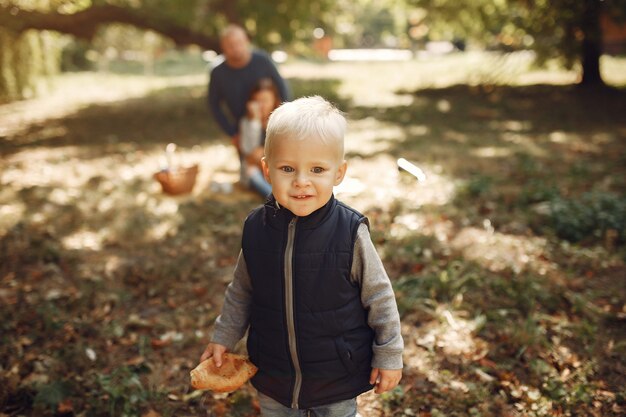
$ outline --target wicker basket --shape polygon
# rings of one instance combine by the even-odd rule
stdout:
[[[198,164],[188,167],[183,167],[168,171],[160,171],[154,174],[154,178],[161,184],[163,192],[170,195],[176,195],[185,194],[191,192],[195,184],[198,171]]]

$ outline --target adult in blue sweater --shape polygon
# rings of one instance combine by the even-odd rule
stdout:
[[[289,101],[289,91],[285,81],[281,76],[268,55],[264,52],[251,48],[250,42],[244,29],[236,25],[228,25],[220,35],[220,43],[225,60],[211,71],[208,92],[208,102],[213,115],[223,131],[231,137],[238,149],[239,120],[246,114],[246,106],[250,93],[262,78],[271,78],[277,87],[282,101]]]

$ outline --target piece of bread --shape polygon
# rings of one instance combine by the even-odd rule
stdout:
[[[245,356],[229,353],[224,353],[222,357],[222,366],[218,368],[214,365],[213,357],[202,362],[194,369],[190,373],[191,381],[191,385],[194,389],[205,390],[209,390],[220,393],[232,392],[240,387],[253,376],[257,373],[258,368],[251,363]]]

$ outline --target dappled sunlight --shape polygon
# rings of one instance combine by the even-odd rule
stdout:
[[[533,127],[532,121],[512,120],[491,120],[488,125],[491,129],[496,130],[515,132],[531,131]]]
[[[469,136],[470,135],[450,129],[443,132],[442,139],[460,144],[465,144],[469,142]]]
[[[81,230],[83,231],[78,231],[65,237],[61,241],[64,247],[70,250],[101,250],[103,245],[104,237],[102,233],[98,232]]]
[[[2,181],[9,183],[17,190],[28,187],[49,185],[53,183],[63,184],[64,187],[78,187],[83,185],[85,181],[84,174],[80,169],[81,165],[75,165],[80,149],[74,145],[52,149],[48,148],[28,149],[3,158],[0,162],[2,169]]]
[[[529,155],[540,158],[544,158],[549,156],[550,154],[549,150],[537,143],[536,137],[532,135],[528,134],[517,133],[511,132],[503,132],[500,136],[502,141],[510,143],[518,146],[522,150]]]
[[[366,158],[353,157],[348,159],[348,173],[345,183],[336,188],[336,192],[339,197],[345,197],[346,201],[363,211],[370,207],[387,209],[398,201],[407,206],[417,209],[426,205],[440,206],[449,203],[455,195],[456,185],[452,179],[441,172],[441,167],[423,163],[420,167],[426,175],[426,179],[420,182],[413,176],[403,171],[399,170],[396,159],[384,153],[377,156]]]
[[[445,205],[454,197],[456,183],[446,175],[442,166],[428,163],[418,165],[425,174],[427,179],[421,181],[399,168],[397,161],[390,151],[407,139],[407,132],[414,137],[426,135],[429,130],[427,126],[418,125],[403,129],[393,124],[381,121],[372,116],[357,120],[350,120],[345,146],[348,163],[348,171],[343,184],[336,188],[336,194],[363,210],[375,201],[376,207],[385,208],[398,199],[416,208],[426,205]]]
[[[17,200],[13,198],[7,198],[5,202],[0,206],[0,234],[3,234],[21,220],[22,220],[26,211],[26,205],[24,202]],[[6,199],[3,196],[2,200]]]
[[[602,145],[607,145],[615,139],[608,134],[599,134],[592,136],[590,141],[588,137],[575,133],[571,133],[560,131],[554,131],[549,134],[550,142],[563,145],[570,151],[575,152],[594,154],[601,154],[603,150]]]
[[[2,182],[11,185],[3,194],[1,230],[5,231],[21,221],[31,221],[49,225],[61,239],[63,246],[68,249],[100,250],[103,246],[122,241],[131,236],[135,239],[158,241],[175,232],[185,221],[179,210],[182,204],[211,195],[211,183],[222,178],[233,170],[237,163],[237,156],[231,145],[217,144],[178,150],[174,164],[182,166],[197,164],[201,167],[193,194],[176,197],[164,195],[153,175],[164,163],[163,151],[156,149],[150,152],[135,151],[131,144],[126,154],[114,154],[82,159],[82,149],[74,146],[19,151],[7,157],[3,162]],[[23,195],[28,205],[18,200],[16,195]]]
[[[434,313],[435,319],[426,323],[422,323],[413,336],[412,341],[417,345],[429,351],[440,350],[444,353],[449,361],[454,362],[459,362],[474,361],[484,357],[487,353],[487,343],[474,335],[484,321],[484,317],[479,317],[469,320],[465,317],[467,313],[456,311],[450,311],[449,306],[439,305]]]
[[[509,235],[496,232],[486,222],[484,230],[473,227],[468,227],[460,229],[450,242],[451,248],[460,252],[465,259],[476,262],[492,272],[499,272],[505,270],[512,270],[518,273],[530,268],[542,275],[554,267],[546,259],[544,254],[547,242],[545,238]]]
[[[471,154],[478,157],[485,158],[502,158],[511,156],[513,154],[513,150],[509,148],[497,147],[482,147],[476,148],[471,150]]]
[[[434,237],[438,242],[447,243],[455,231],[455,227],[452,221],[443,219],[438,216],[434,216],[430,214],[418,212],[413,212],[395,216],[388,233],[396,239],[402,239],[417,235],[429,237]],[[432,253],[431,249],[427,249],[428,253]]]
[[[412,124],[406,128],[407,135],[414,138],[425,136],[431,132],[431,130],[428,125],[420,124]]]
[[[364,182],[357,178],[348,175],[347,174],[342,183],[334,188],[334,194],[339,198],[346,196],[356,196],[364,192],[367,192],[368,187]]]
[[[4,137],[9,138],[25,131],[30,125],[68,116],[88,106],[96,104],[112,103],[129,99],[142,97],[154,91],[175,86],[189,86],[205,84],[207,79],[206,75],[187,75],[178,77],[136,76],[116,76],[105,73],[88,72],[64,74],[53,81],[54,88],[48,94],[39,98],[0,105],[0,138]],[[63,131],[56,130],[48,134],[57,134]]]
[[[614,404],[622,386],[624,293],[621,283],[624,269],[623,244],[616,229],[573,244],[556,235],[551,203],[556,199],[577,209],[575,195],[592,190],[610,193],[603,218],[620,215],[623,186],[623,95],[582,95],[571,87],[551,86],[514,87],[497,84],[509,80],[516,86],[525,81],[526,55],[508,55],[500,62],[491,54],[472,53],[395,63],[323,64],[288,60],[280,70],[289,77],[295,94],[322,94],[332,99],[349,118],[346,142],[347,175],[334,194],[370,218],[372,237],[396,292],[406,346],[404,377],[400,388],[382,397],[369,392],[358,399],[363,417],[378,417],[401,411],[407,416],[465,415],[503,416],[530,415],[540,407],[555,413],[606,408]],[[47,366],[48,358],[83,369],[147,369],[143,377],[167,391],[167,401],[184,408],[199,403],[199,394],[189,392],[187,372],[206,344],[240,249],[242,219],[263,200],[238,184],[239,164],[235,148],[211,121],[205,101],[206,73],[187,77],[120,77],[103,74],[68,74],[68,89],[44,98],[0,106],[0,250],[0,302],[7,306],[3,323],[20,338],[6,348],[8,369],[17,369],[25,362],[12,351],[27,352],[36,368],[16,371],[15,378],[63,378],[69,370],[64,364],[56,371]],[[169,141],[178,144],[174,166],[200,166],[193,192],[177,196],[165,195],[153,175],[165,166],[164,150]],[[397,165],[403,159],[419,168],[413,174]],[[550,76],[566,82],[572,73],[563,70]],[[207,396],[211,405],[232,398]],[[492,64],[500,66],[491,75],[483,68]]]
[[[476,335],[478,331],[484,322],[485,317],[468,318],[466,312],[453,310],[447,305],[439,305],[432,313],[432,320],[422,321],[418,327],[403,324],[403,335],[405,342],[405,373],[422,375],[426,380],[436,385],[439,390],[466,393],[470,390],[469,385],[481,380],[489,382],[496,378],[477,368],[473,375],[462,374],[457,371],[451,371],[449,364],[460,365],[476,364],[488,355],[488,343]]]
[[[367,117],[359,120],[350,120],[349,125],[349,129],[345,141],[345,150],[347,154],[354,154],[362,157],[366,157],[389,150],[393,146],[399,142],[406,140],[406,134],[401,128],[394,124],[382,122],[373,117]]]

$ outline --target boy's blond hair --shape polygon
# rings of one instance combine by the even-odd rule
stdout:
[[[343,161],[344,151],[344,136],[348,125],[342,112],[325,99],[319,96],[311,96],[284,103],[272,112],[267,125],[265,147],[264,151],[266,160],[271,158],[273,142],[280,138],[288,137],[289,139],[306,140],[314,138],[321,140],[325,143],[337,144],[339,158]]]

